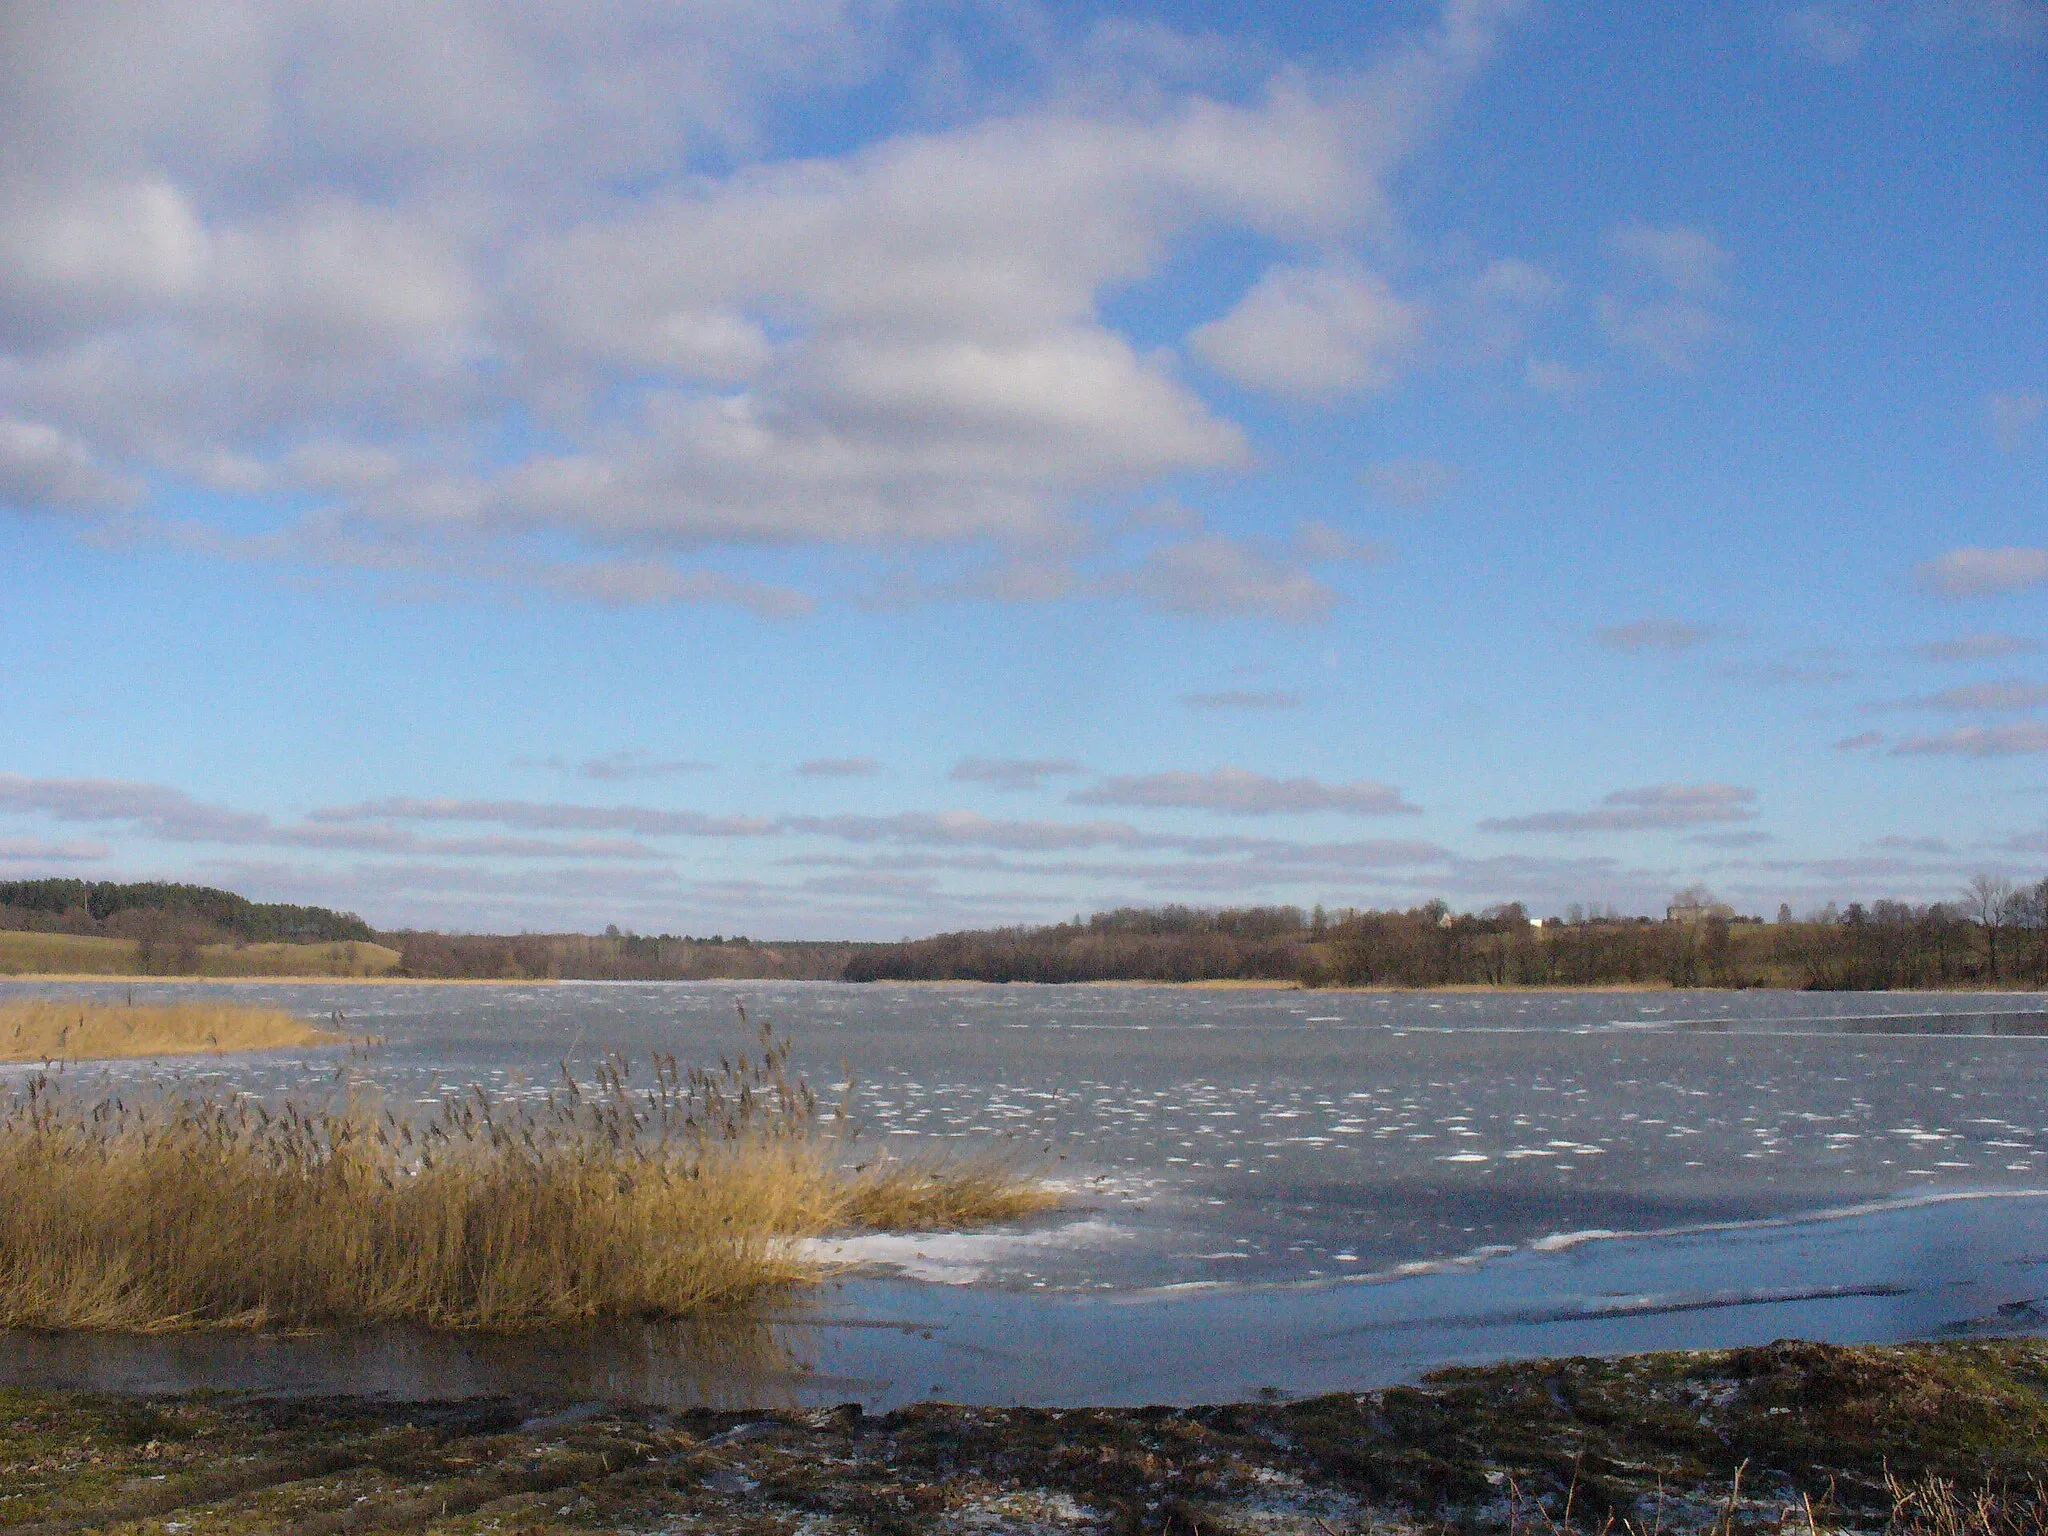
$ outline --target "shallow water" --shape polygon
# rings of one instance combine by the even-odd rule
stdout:
[[[812,1319],[783,1325],[778,1344],[816,1368],[774,1390],[892,1402],[928,1391],[1000,1401],[1190,1400],[1271,1387],[1366,1385],[1458,1358],[1721,1342],[1796,1332],[1844,1340],[2034,1327],[2048,1295],[2048,1000],[2033,995],[1704,993],[1373,994],[1118,987],[899,987],[745,983],[518,987],[259,985],[220,989],[379,1034],[386,1043],[361,1066],[393,1103],[424,1102],[472,1083],[536,1092],[567,1067],[587,1080],[602,1051],[706,1060],[746,1045],[737,1003],[793,1039],[797,1064],[830,1099],[845,1091],[861,1135],[899,1150],[995,1145],[1041,1165],[1073,1193],[1067,1210],[1002,1233],[859,1239],[836,1250],[866,1277],[825,1292]],[[460,1369],[434,1340],[330,1350],[330,1369],[388,1381],[523,1378],[545,1349],[465,1345]],[[331,1079],[336,1055],[94,1067],[118,1084],[176,1073],[214,1086],[277,1094]],[[688,1371],[645,1367],[645,1337],[569,1350],[595,1377],[561,1388],[689,1397]],[[16,1343],[17,1370],[105,1372],[113,1355],[29,1349]]]

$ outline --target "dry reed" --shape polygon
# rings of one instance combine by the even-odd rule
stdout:
[[[96,1001],[46,998],[0,1006],[0,1062],[75,1060],[149,1057],[338,1044],[341,1039],[280,1010],[207,1003],[160,1005],[111,1004]]]
[[[445,1328],[513,1331],[625,1318],[681,1318],[738,1307],[768,1289],[819,1277],[795,1240],[851,1228],[897,1228],[1007,1219],[1054,1203],[1044,1189],[996,1166],[850,1165],[807,1088],[786,1075],[787,1049],[765,1035],[762,1056],[689,1073],[661,1057],[649,1088],[635,1088],[622,1061],[608,1060],[595,1093],[569,1079],[540,1101],[494,1098],[480,1089],[447,1099],[421,1124],[380,1111],[361,1091],[313,1109],[173,1094],[91,1103],[40,1077],[0,1110],[0,1327],[139,1331],[407,1322]]]

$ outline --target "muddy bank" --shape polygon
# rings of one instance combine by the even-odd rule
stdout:
[[[1440,1373],[1416,1388],[1190,1409],[995,1409],[926,1404],[875,1417],[851,1408],[799,1413],[711,1413],[504,1400],[444,1405],[202,1396],[148,1399],[64,1393],[0,1393],[0,1530],[45,1532],[111,1530],[207,1533],[407,1531],[1005,1532],[1318,1533],[1403,1530],[1708,1529],[1932,1529],[1938,1521],[1914,1508],[1897,1517],[1896,1488],[1932,1477],[2004,1490],[2011,1529],[2041,1529],[2030,1479],[2048,1466],[2048,1344],[2032,1340],[1869,1348],[1787,1343],[1727,1352],[1545,1361]]]

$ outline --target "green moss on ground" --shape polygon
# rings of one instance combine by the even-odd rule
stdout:
[[[760,1533],[1091,1532],[1196,1536],[1372,1531],[1682,1531],[1933,1530],[1943,1522],[1895,1510],[1894,1482],[2014,1491],[2048,1469],[2048,1344],[2000,1342],[1853,1349],[1794,1342],[1727,1352],[1540,1361],[1441,1373],[1412,1389],[1188,1409],[989,1410],[928,1403],[879,1417],[854,1410],[741,1414],[490,1402],[433,1405],[201,1396],[157,1400],[68,1393],[0,1392],[0,1531],[152,1533],[180,1536],[338,1536],[345,1532],[679,1532]],[[2042,1504],[2009,1496],[1978,1529],[1986,1536],[2042,1530]]]

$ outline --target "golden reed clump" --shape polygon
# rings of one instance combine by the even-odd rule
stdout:
[[[148,1057],[340,1044],[341,1039],[281,1010],[206,1003],[159,1005],[113,1004],[89,1000],[38,999],[0,1006],[0,1062],[75,1060]]]
[[[651,1088],[632,1088],[623,1062],[608,1062],[595,1094],[566,1083],[540,1102],[491,1097],[480,1089],[447,1100],[421,1125],[381,1112],[359,1092],[332,1107],[309,1110],[178,1094],[90,1103],[39,1077],[0,1110],[0,1327],[137,1331],[410,1322],[440,1328],[515,1331],[627,1318],[681,1318],[734,1309],[770,1289],[819,1277],[796,1240],[837,1231],[954,1225],[1015,1217],[1055,1203],[1045,1188],[996,1165],[847,1165],[843,1146],[820,1124],[810,1090],[786,1076],[787,1049],[764,1034],[763,1056],[684,1074],[671,1058],[657,1060]]]

